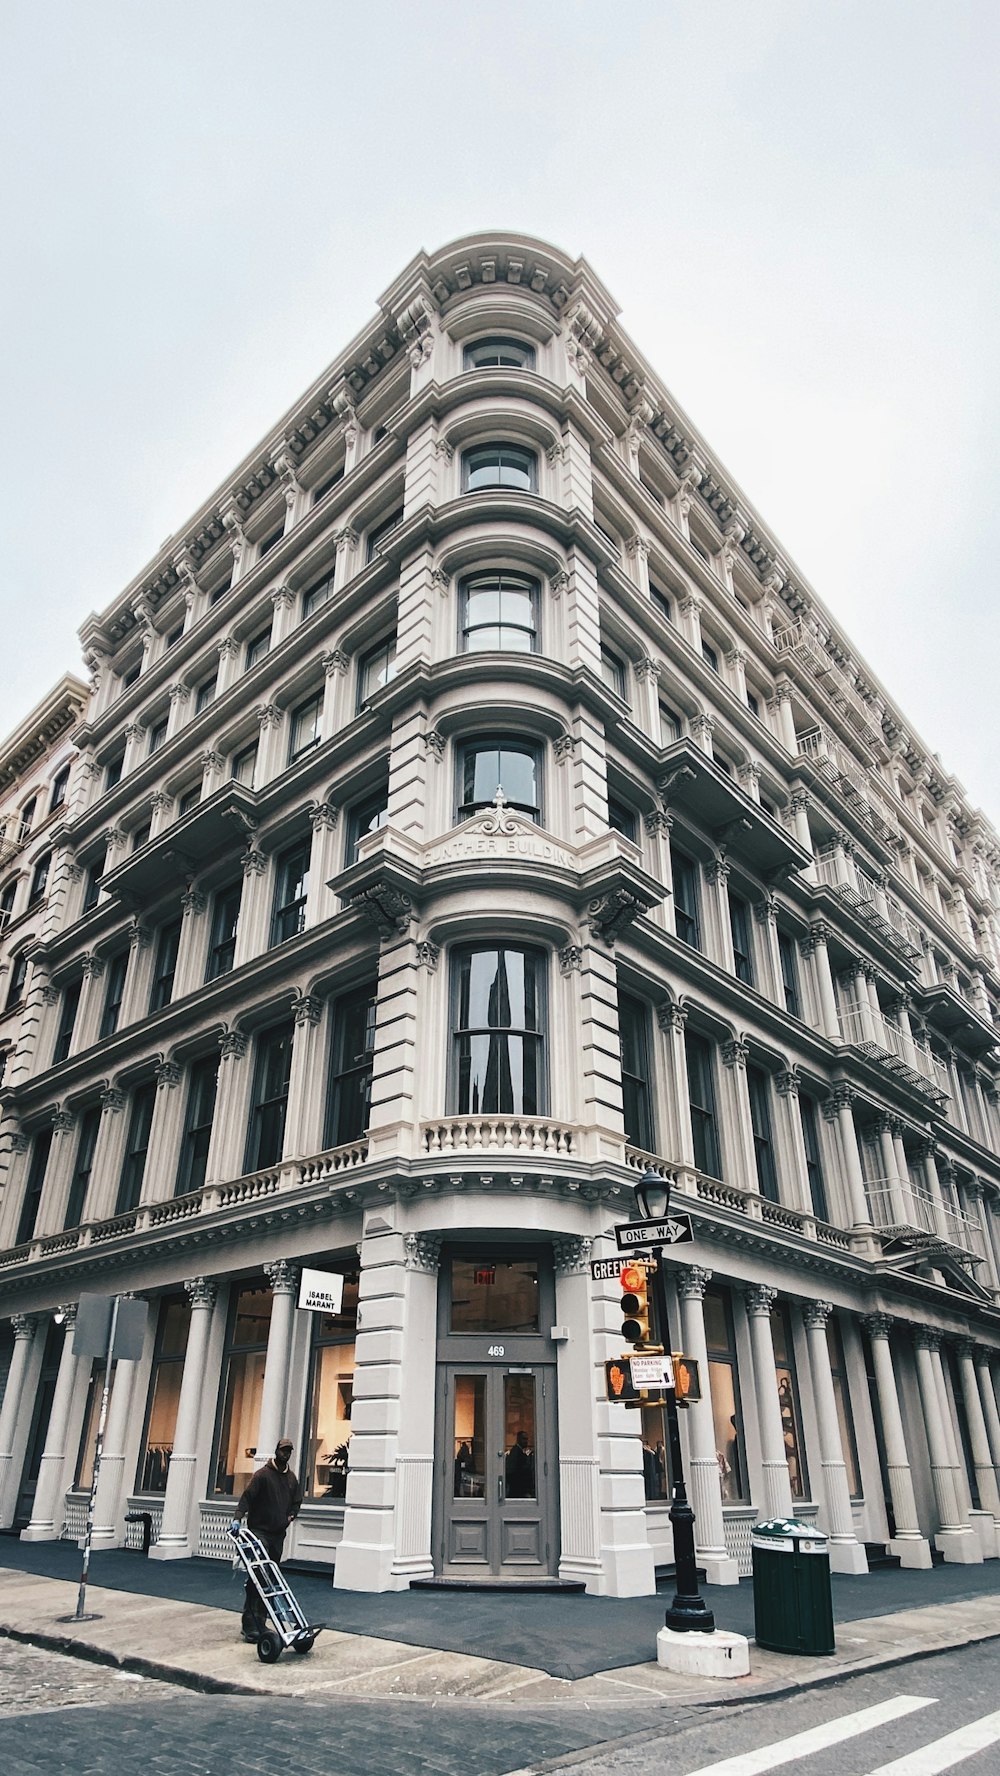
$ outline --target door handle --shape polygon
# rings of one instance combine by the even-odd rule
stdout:
[[[504,1501],[503,1486],[503,1480],[502,1476],[498,1476],[497,1482],[498,1494],[498,1504],[502,1504]]]

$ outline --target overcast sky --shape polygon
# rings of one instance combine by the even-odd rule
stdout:
[[[532,233],[589,258],[622,307],[622,321],[943,764],[1000,823],[996,585],[998,414],[997,194],[1000,8],[989,0],[649,0],[508,0],[503,6],[420,0],[173,0],[155,8],[135,0],[7,0],[0,27],[3,285],[2,651],[0,729],[8,732],[66,668],[80,671],[79,623],[113,598],[375,310],[376,298],[415,251],[488,226]]]

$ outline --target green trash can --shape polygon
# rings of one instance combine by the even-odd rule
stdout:
[[[779,1519],[756,1524],[752,1531],[752,1557],[755,1639],[762,1648],[783,1652],[820,1655],[834,1652],[835,1646],[829,1554],[826,1536],[814,1527],[794,1519]]]

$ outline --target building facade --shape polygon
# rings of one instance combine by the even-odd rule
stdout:
[[[222,1554],[234,1497],[282,1431],[292,1436],[307,1496],[290,1551],[333,1564],[336,1585],[383,1590],[432,1576],[569,1578],[608,1595],[646,1593],[671,1552],[662,1411],[607,1400],[604,1363],[622,1351],[619,1286],[592,1278],[647,1163],[666,1173],[696,1237],[668,1260],[674,1346],[697,1360],[703,1387],[682,1418],[700,1561],[716,1585],[748,1571],[751,1522],[792,1510],[828,1530],[835,1570],[865,1572],[873,1547],[914,1565],[997,1557],[1000,1341],[1000,1140],[995,1071],[1000,1000],[997,835],[917,737],[617,322],[616,306],[588,264],[528,238],[484,234],[414,259],[381,300],[377,317],[129,588],[81,630],[94,684],[22,987],[35,1008],[2,1091],[9,1173],[0,1214],[0,1304],[13,1349],[0,1418],[0,1523],[40,1540],[81,1530],[102,1369],[73,1353],[73,1310],[82,1291],[132,1292],[149,1302],[145,1355],[116,1369],[98,1499],[97,1545],[121,1543],[126,1512],[151,1512],[156,1558]],[[297,1308],[302,1266],[343,1275],[343,1308],[326,1316]]]

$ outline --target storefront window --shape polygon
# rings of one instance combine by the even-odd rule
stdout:
[[[808,1488],[790,1332],[786,1308],[777,1305],[771,1312],[771,1327],[774,1350],[777,1385],[785,1450],[793,1499],[803,1499],[808,1496]]]
[[[665,1417],[665,1411],[662,1405],[642,1406],[640,1411],[642,1436],[644,1489],[647,1502],[654,1502],[668,1499],[670,1495]]]
[[[185,1297],[173,1297],[164,1300],[161,1305],[151,1381],[146,1431],[137,1480],[137,1489],[142,1492],[163,1493],[166,1488],[167,1471],[171,1455],[190,1320],[190,1307]]]
[[[856,1499],[862,1497],[862,1487],[841,1330],[836,1318],[831,1316],[827,1323],[826,1330],[830,1362],[843,1453],[852,1498]]]
[[[215,1493],[239,1497],[255,1471],[256,1442],[272,1304],[271,1292],[264,1283],[258,1282],[239,1288],[231,1314],[230,1333],[223,1364],[223,1407],[220,1424],[215,1475]]]
[[[341,1501],[345,1498],[352,1409],[358,1293],[358,1275],[349,1275],[345,1281],[342,1311],[340,1315],[314,1315],[310,1378],[309,1441],[302,1479],[307,1498]]]
[[[480,1262],[473,1259],[454,1258],[451,1267],[452,1286],[450,1330],[454,1333],[535,1333],[539,1332],[538,1265],[536,1261],[497,1261],[487,1258]]]
[[[704,1316],[708,1356],[709,1384],[715,1436],[716,1458],[718,1462],[723,1503],[734,1503],[748,1500],[749,1493],[741,1427],[737,1359],[728,1292],[710,1289],[704,1297]]]

